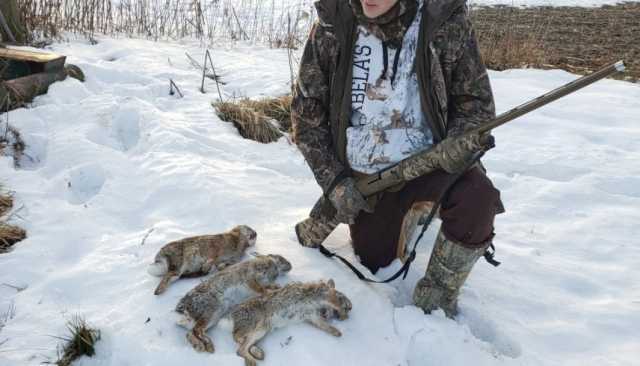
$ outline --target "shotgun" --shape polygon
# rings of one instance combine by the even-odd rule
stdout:
[[[356,186],[364,197],[368,197],[404,182],[410,181],[439,169],[438,157],[441,153],[441,144],[437,144],[430,148],[376,173],[357,179]],[[460,136],[447,138],[467,138],[472,135],[481,136],[500,126],[535,110],[611,75],[625,70],[624,61],[618,61],[602,68],[594,73],[584,76],[514,108],[479,126],[466,132]],[[311,212],[310,217],[298,223],[295,228],[297,237],[300,244],[307,247],[318,247],[331,233],[339,224],[335,217],[335,209],[326,197],[322,196],[316,203]]]

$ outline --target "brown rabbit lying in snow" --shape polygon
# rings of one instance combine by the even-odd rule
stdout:
[[[237,306],[231,314],[234,323],[233,336],[239,346],[237,354],[245,359],[245,366],[255,366],[257,361],[264,359],[264,351],[256,345],[270,330],[291,324],[306,322],[336,337],[341,336],[341,332],[327,322],[335,317],[341,320],[346,319],[352,307],[350,300],[343,294],[335,289],[333,279],[327,282],[299,283],[291,283],[277,290],[270,291],[264,295],[253,298]]]
[[[291,265],[284,257],[277,255],[261,255],[254,259],[233,265],[214,275],[191,290],[181,299],[176,307],[176,311],[185,316],[177,323],[192,330],[186,335],[188,340],[196,350],[201,351],[214,352],[214,347],[210,338],[205,334],[208,328],[213,326],[235,306],[253,296],[278,288],[274,282],[278,276],[291,271]]]
[[[171,242],[162,247],[155,258],[155,262],[149,266],[148,271],[151,275],[163,277],[155,292],[156,296],[163,293],[172,282],[183,276],[193,277],[207,274],[214,268],[219,270],[227,266],[239,262],[247,248],[255,244],[257,235],[255,231],[246,225],[240,225],[227,232],[222,234],[195,236]]]

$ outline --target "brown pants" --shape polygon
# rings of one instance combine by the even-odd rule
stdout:
[[[380,268],[389,265],[397,256],[397,250],[403,222],[406,214],[417,202],[436,201],[455,177],[442,171],[437,171],[409,182],[399,192],[386,192],[380,197],[372,214],[361,212],[350,229],[352,243],[355,253],[359,256],[361,263],[374,273]],[[454,185],[442,203],[439,213],[444,234],[449,238],[460,242],[469,247],[476,247],[486,242],[493,234],[494,215],[504,212],[499,192],[493,185],[489,178],[478,168],[473,168],[463,175]]]

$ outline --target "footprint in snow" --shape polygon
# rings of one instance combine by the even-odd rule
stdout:
[[[633,198],[640,198],[640,178],[629,175],[628,176],[612,177],[607,177],[599,178],[596,184],[596,187],[601,190],[610,194],[625,196]]]
[[[102,60],[109,62],[114,62],[126,57],[127,56],[131,55],[132,51],[124,49],[120,49],[118,50],[110,50],[102,56]]]
[[[113,117],[111,129],[111,137],[115,139],[119,144],[123,151],[127,151],[136,146],[140,138],[140,121],[141,117],[138,109],[132,106],[128,106],[117,111]]]
[[[456,321],[461,324],[466,324],[473,335],[477,338],[492,345],[496,351],[505,356],[512,358],[519,358],[522,354],[522,349],[519,343],[502,331],[499,326],[486,315],[473,308],[463,306],[459,315],[456,317]]]
[[[139,109],[134,105],[126,105],[120,107],[116,110],[103,118],[101,123],[97,124],[87,132],[87,138],[92,142],[124,152],[131,150],[138,144],[140,137],[140,123],[141,117]]]
[[[539,164],[528,164],[518,163],[517,165],[506,163],[505,169],[507,176],[512,177],[519,175],[522,176],[530,176],[554,182],[569,182],[574,180],[589,173],[589,170],[580,168],[549,163]]]
[[[72,204],[81,204],[85,203],[100,192],[105,182],[106,178],[104,170],[100,164],[90,163],[74,168],[68,172],[66,192],[65,196],[68,202]]]

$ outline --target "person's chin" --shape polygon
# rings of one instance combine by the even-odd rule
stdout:
[[[374,18],[378,16],[379,14],[379,10],[377,6],[371,6],[363,5],[363,12],[366,17],[370,18]]]

